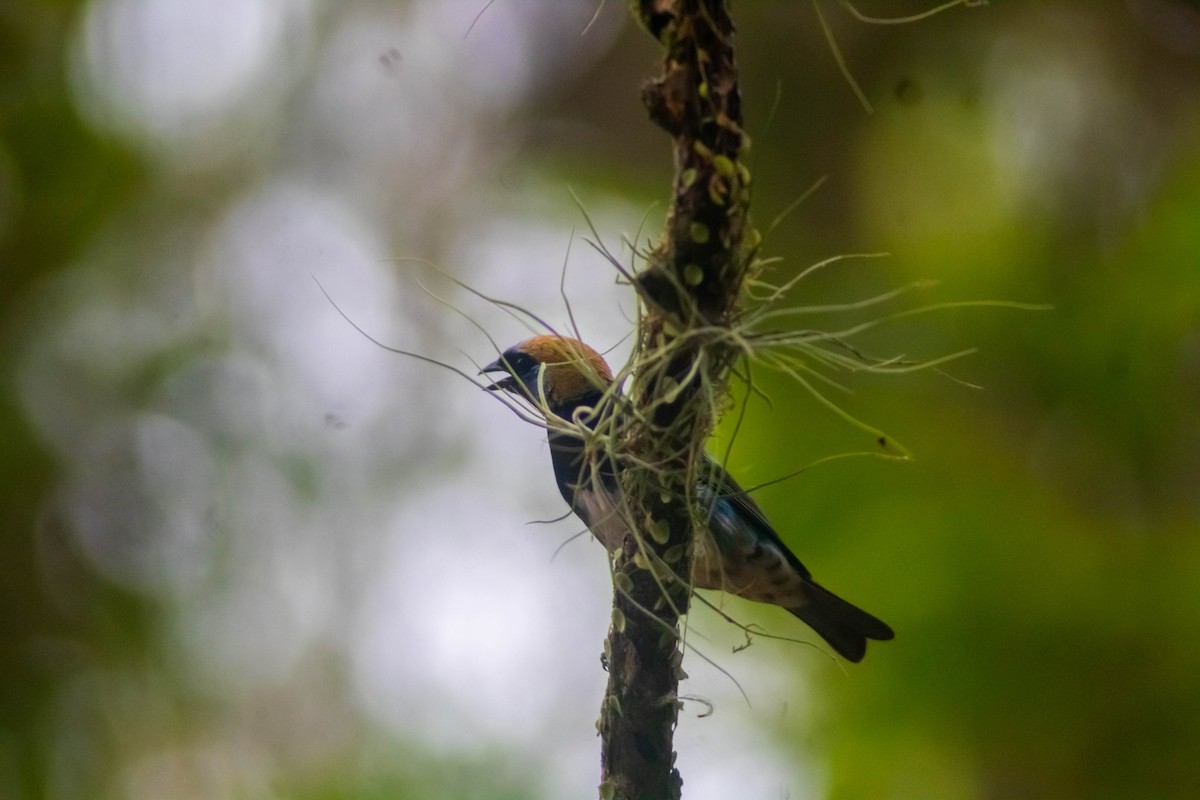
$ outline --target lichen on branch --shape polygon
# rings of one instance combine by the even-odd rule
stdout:
[[[695,490],[716,408],[723,402],[730,371],[740,352],[734,335],[753,251],[748,218],[750,173],[741,161],[750,143],[743,129],[732,22],[722,0],[638,0],[631,5],[638,20],[664,47],[663,73],[643,86],[642,97],[652,121],[672,136],[675,170],[666,233],[634,280],[642,304],[630,397],[629,421],[622,433],[624,511],[631,531],[614,557],[614,613],[605,652],[610,678],[598,725],[602,740],[602,798],[679,798],[682,780],[674,765],[673,735],[679,708],[678,689],[683,651],[677,623],[690,602],[689,574],[694,531],[703,527]]]

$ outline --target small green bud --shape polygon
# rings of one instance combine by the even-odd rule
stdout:
[[[709,199],[715,205],[721,206],[725,205],[729,189],[725,181],[715,174],[709,182],[708,187]]]
[[[745,236],[744,245],[748,250],[756,250],[761,244],[762,240],[762,236],[759,230],[753,227]]]

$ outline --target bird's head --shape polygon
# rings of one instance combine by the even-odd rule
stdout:
[[[610,369],[599,353],[580,341],[555,335],[539,335],[521,342],[509,348],[496,360],[482,369],[481,373],[505,373],[503,377],[488,386],[489,390],[503,390],[528,399],[540,406],[543,400],[547,409],[567,418],[570,410],[581,405],[595,405],[613,380]]]

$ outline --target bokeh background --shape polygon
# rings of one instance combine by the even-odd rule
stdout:
[[[567,327],[566,295],[584,336],[619,362],[627,351],[633,297],[584,239],[590,219],[603,243],[628,260],[624,239],[658,235],[671,171],[669,143],[638,107],[639,83],[657,69],[658,49],[614,1],[16,0],[0,9],[0,798],[556,798],[592,796],[598,777],[597,719],[610,592],[602,551],[561,515],[541,434],[454,373],[383,350],[350,327],[320,290],[374,338],[472,371],[502,347],[528,334],[521,323],[447,276]],[[743,637],[708,611],[692,614],[689,682],[677,743],[687,798],[1158,798],[1195,796],[1200,770],[1200,7],[1184,0],[962,6],[911,25],[871,25],[833,2],[820,9],[871,111],[854,95],[809,3],[736,3],[758,226],[766,226],[823,177],[825,182],[766,236],[776,282],[836,254],[888,252],[889,257],[841,261],[798,284],[795,306],[845,304],[918,283],[893,303],[846,313],[801,314],[786,324],[831,330],[927,305],[989,299],[1053,305],[1051,312],[974,306],[893,319],[857,340],[871,354],[925,359],[977,347],[943,369],[894,376],[838,374],[830,398],[911,448],[915,460],[839,459],[757,493],[785,539],[829,586],[891,622],[899,637],[845,669],[816,647],[762,639],[734,654]],[[735,440],[731,412],[717,439],[742,483],[760,483],[871,442],[784,377],[758,372],[770,403],[752,399]],[[786,614],[730,602],[727,611],[783,635],[814,638]],[[933,4],[862,1],[862,14],[899,16]]]

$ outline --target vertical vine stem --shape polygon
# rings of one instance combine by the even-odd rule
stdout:
[[[674,764],[673,735],[680,705],[678,691],[683,651],[678,621],[689,605],[688,578],[694,535],[704,514],[694,496],[716,407],[725,395],[729,373],[739,353],[729,333],[738,321],[743,285],[753,262],[754,236],[748,221],[750,173],[741,160],[750,145],[742,124],[732,22],[724,0],[635,0],[630,6],[641,24],[664,48],[663,73],[643,86],[642,98],[652,121],[672,136],[675,168],[666,233],[634,280],[642,305],[628,425],[623,425],[619,452],[629,456],[621,475],[629,533],[614,557],[614,612],[605,651],[609,681],[598,724],[602,740],[600,796],[606,800],[667,800],[681,797],[682,779]]]

